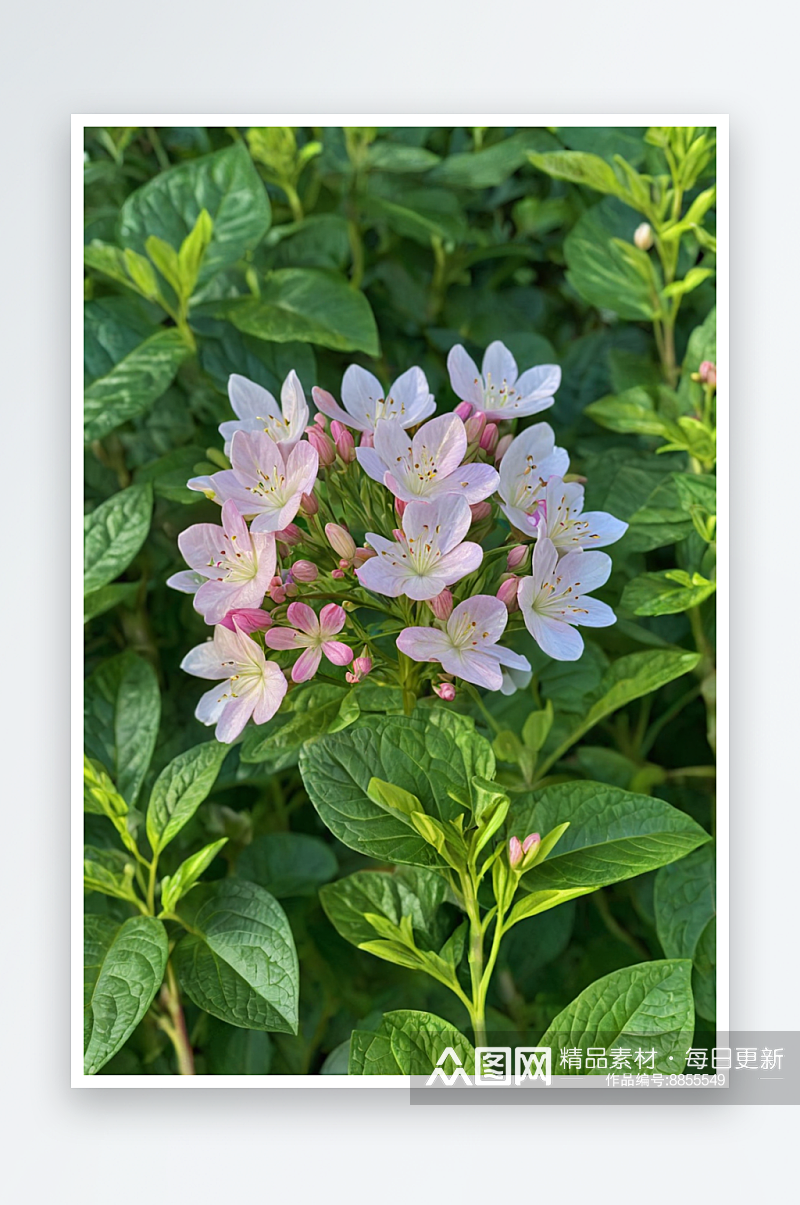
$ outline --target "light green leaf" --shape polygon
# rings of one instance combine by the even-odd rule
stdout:
[[[395,928],[399,928],[402,920],[407,917],[421,950],[438,950],[446,935],[437,924],[437,913],[441,903],[454,901],[445,880],[434,872],[418,867],[401,867],[393,872],[361,871],[321,887],[319,894],[323,909],[339,934],[354,945],[362,948],[377,937],[376,927],[366,919],[366,913],[381,916]]]
[[[368,169],[397,173],[418,173],[428,171],[440,162],[439,156],[423,147],[413,146],[385,141],[377,141],[370,146],[365,157]]]
[[[611,165],[598,155],[576,151],[557,151],[544,154],[530,153],[529,159],[532,164],[547,175],[557,179],[588,186],[598,191],[626,199],[628,190],[617,177]]]
[[[163,913],[172,912],[180,899],[187,894],[227,841],[226,837],[206,846],[183,862],[173,876],[164,876],[161,887],[161,905]]]
[[[712,269],[699,267],[692,267],[683,280],[675,281],[665,286],[660,295],[665,298],[672,298],[685,295],[692,291],[715,273]]]
[[[562,1047],[582,1051],[582,1065],[589,1047],[627,1051],[630,1072],[639,1070],[634,1057],[637,1050],[655,1051],[654,1061],[642,1070],[671,1074],[683,1071],[686,1054],[691,1045],[694,1027],[694,1011],[690,982],[691,962],[683,960],[665,960],[644,963],[619,970],[594,982],[554,1018],[539,1043],[553,1050],[553,1068],[562,1074],[607,1074],[612,1060],[599,1069],[563,1068],[557,1062]]]
[[[340,351],[362,351],[371,356],[379,355],[378,331],[369,303],[363,293],[351,288],[345,278],[328,270],[309,268],[288,268],[270,272],[260,289],[260,296],[217,303],[213,311],[215,317],[225,318],[243,333],[273,342],[303,341]]]
[[[703,602],[715,592],[716,584],[696,573],[691,576],[680,571],[663,571],[639,575],[625,586],[620,603],[621,607],[637,615],[652,616],[680,613]]]
[[[84,518],[84,595],[106,586],[129,565],[140,549],[149,531],[152,507],[152,487],[148,484],[131,486],[109,498]]]
[[[624,656],[615,661],[604,673],[600,683],[588,698],[588,709],[580,720],[552,751],[548,750],[547,767],[556,763],[570,747],[597,723],[632,700],[647,695],[695,668],[700,658],[698,653],[667,650],[654,650]]]
[[[368,798],[368,785],[373,776],[394,784],[420,798],[424,812],[438,820],[451,820],[472,806],[472,777],[493,778],[495,765],[490,744],[475,733],[473,721],[436,707],[424,717],[362,717],[358,724],[339,734],[327,735],[302,749],[299,765],[307,792],[325,824],[346,845],[383,861],[404,862],[427,866],[443,863],[430,845],[412,831],[402,816],[394,816]]]
[[[147,810],[146,829],[148,839],[154,852],[160,852],[192,817],[200,804],[205,800],[216,779],[223,761],[229,750],[227,746],[216,741],[210,741],[195,747],[179,755],[162,770],[154,784]]]
[[[490,188],[501,184],[519,168],[528,162],[528,152],[548,150],[557,146],[555,139],[544,130],[528,129],[478,151],[452,154],[432,171],[428,179],[451,187],[474,189]]]
[[[659,799],[622,790],[604,783],[580,781],[557,784],[517,797],[510,815],[509,831],[546,833],[569,821],[569,827],[560,838],[556,847],[545,860],[537,863],[521,880],[522,890],[529,894],[546,891],[571,891],[582,887],[588,892],[657,868],[682,857],[710,839],[706,831],[687,815]]]
[[[144,414],[169,386],[182,362],[192,353],[182,335],[174,328],[159,331],[144,341],[111,369],[108,374],[95,380],[84,392],[84,444],[101,439],[116,427],[130,419]]]
[[[85,990],[85,1037],[84,1074],[91,1075],[100,1070],[126,1042],[149,1008],[162,981],[168,957],[168,940],[163,924],[155,918],[140,916],[125,921],[112,935],[110,926],[100,922],[102,918],[86,918],[86,941],[85,956],[90,990]]]
[[[384,222],[398,234],[411,239],[426,247],[430,246],[431,236],[457,243],[463,240],[467,232],[467,222],[454,194],[443,189],[426,188],[400,191],[393,187],[391,194],[383,196],[375,192],[368,193],[363,197],[362,206],[367,216]]]
[[[132,860],[122,851],[111,849],[101,849],[86,845],[84,849],[84,889],[89,892],[93,891],[132,902],[137,900],[132,881],[134,867]]]
[[[636,386],[616,396],[610,395],[588,405],[584,412],[602,427],[617,432],[644,435],[663,435],[667,433],[665,420],[657,411],[650,391],[640,386]]]
[[[85,595],[84,600],[84,623],[86,623],[111,609],[120,603],[129,601],[134,599],[140,586],[140,582],[126,582],[104,586]]]
[[[658,872],[655,879],[654,901],[656,925],[659,940],[668,958],[692,959],[693,964],[692,978],[696,1010],[706,1019],[713,1020],[715,1013],[715,993],[716,903],[714,849],[709,844]]]
[[[202,211],[207,211],[213,223],[213,234],[199,270],[198,282],[202,284],[255,248],[269,228],[271,215],[267,193],[243,142],[180,165],[160,173],[127,197],[122,207],[119,225],[120,243],[142,253],[148,236],[154,235],[178,250],[195,227]]]
[[[450,1024],[438,1017],[428,1013],[409,1010],[398,1010],[384,1014],[379,1026],[372,1032],[355,1029],[351,1035],[349,1070],[350,1075],[390,1075],[431,1074],[444,1050],[449,1046],[456,1052],[467,1075],[474,1073],[474,1050],[468,1039]],[[454,1068],[449,1065],[444,1070],[449,1074]]]
[[[120,793],[131,807],[135,803],[153,753],[160,720],[160,695],[155,672],[150,664],[129,650],[102,663],[86,681],[84,696],[84,737],[88,753],[107,767]]]
[[[179,914],[190,931],[174,948],[174,963],[182,988],[199,1008],[228,1023],[243,1028],[296,1034],[298,1023],[298,963],[293,937],[285,914],[275,899],[260,887],[240,880],[228,879],[215,883],[199,885],[180,902]]]
[[[303,833],[277,832],[260,835],[242,851],[237,861],[237,875],[264,888],[277,898],[314,895],[319,887],[334,877],[338,869],[336,858],[330,846],[320,838]]]

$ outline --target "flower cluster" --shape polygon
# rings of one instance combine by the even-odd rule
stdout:
[[[497,341],[486,350],[480,371],[462,346],[453,347],[447,359],[450,381],[459,402],[453,412],[435,415],[436,403],[420,367],[408,369],[386,390],[370,372],[354,364],[344,373],[340,402],[319,386],[311,391],[317,412],[312,421],[302,384],[293,370],[283,384],[280,403],[262,386],[236,374],[229,379],[229,397],[236,418],[219,426],[230,467],[187,483],[221,506],[221,524],[199,523],[180,534],[179,548],[190,569],[171,576],[168,584],[194,596],[194,607],[214,629],[212,639],[188,653],[182,664],[185,671],[220,682],[202,697],[195,714],[226,743],[236,738],[251,717],[259,725],[275,715],[291,685],[344,669],[346,682],[356,687],[369,673],[382,685],[401,687],[406,707],[429,690],[448,702],[456,697],[456,681],[509,695],[531,679],[528,659],[500,642],[524,627],[547,656],[574,661],[584,650],[579,626],[609,626],[615,615],[590,593],[607,582],[612,560],[598,549],[619,539],[628,526],[607,513],[585,512],[582,480],[569,475],[569,457],[546,422],[535,422],[517,434],[517,423],[553,405],[561,377],[558,366],[533,367],[520,374],[509,349]]]

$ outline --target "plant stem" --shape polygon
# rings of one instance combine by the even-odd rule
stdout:
[[[470,933],[468,958],[470,970],[472,1002],[470,1009],[470,1015],[476,1046],[486,1046],[485,1005],[485,992],[481,991],[484,970],[483,955],[483,930],[475,885],[471,872],[468,870],[460,875],[465,908],[470,922]]]
[[[187,1030],[181,1002],[180,991],[171,961],[167,965],[166,981],[162,987],[160,996],[162,1004],[169,1014],[170,1022],[162,1017],[158,1022],[163,1031],[169,1036],[175,1050],[180,1075],[195,1075],[193,1052]]]
[[[155,899],[156,877],[158,859],[158,855],[156,852],[150,865],[147,892],[147,903],[151,915],[155,915]]]

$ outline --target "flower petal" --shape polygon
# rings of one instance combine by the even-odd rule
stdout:
[[[216,739],[221,743],[229,744],[239,736],[252,714],[258,699],[258,695],[256,689],[248,689],[227,703],[218,722],[215,732]]]
[[[328,640],[322,643],[322,651],[330,662],[335,665],[340,666],[348,665],[352,662],[354,655],[353,650],[343,643],[338,641]]]
[[[341,422],[351,428],[361,431],[373,429],[362,420],[351,414],[338,405],[333,396],[327,391],[315,386],[312,390],[312,396],[317,410],[331,418]]]
[[[384,480],[387,470],[387,466],[378,451],[374,448],[360,446],[355,450],[358,462],[370,478],[384,485]],[[381,422],[377,426],[399,426],[399,424]]]
[[[437,575],[443,582],[443,587],[449,586],[475,570],[479,567],[483,559],[483,551],[480,545],[472,542],[464,542],[454,549],[445,554],[438,563],[436,571]]]
[[[558,574],[562,579],[562,584],[576,588],[576,594],[588,594],[605,584],[611,574],[612,560],[607,554],[597,551],[573,551],[564,556],[558,566]],[[539,541],[534,552],[534,562],[538,549]]]
[[[616,621],[616,617],[610,606],[595,598],[583,596],[577,599],[575,605],[580,613],[570,618],[570,622],[576,623],[584,626],[597,627],[612,626]]]
[[[462,345],[455,345],[449,352],[447,360],[447,367],[452,388],[458,398],[478,406],[483,404],[483,384],[477,366]]]
[[[403,428],[413,426],[425,419],[435,411],[435,400],[430,391],[424,372],[417,365],[403,372],[393,383],[387,397],[387,404],[384,416],[397,419]]]
[[[199,721],[207,726],[216,724],[230,699],[228,691],[228,683],[218,683],[202,695],[195,710],[195,716]]]
[[[446,414],[432,419],[421,427],[413,437],[412,454],[414,466],[419,463],[424,467],[426,460],[432,460],[436,471],[437,479],[447,477],[460,466],[467,449],[467,437],[464,423],[457,414]],[[379,433],[376,431],[376,446]]]
[[[206,642],[192,649],[186,654],[181,662],[180,668],[190,674],[203,678],[220,680],[231,677],[231,666],[225,663],[225,655],[220,649],[215,638]]]
[[[253,421],[262,416],[266,419],[268,416],[280,417],[280,408],[275,398],[268,390],[257,383],[235,372],[228,377],[228,393],[232,408],[240,420]]]
[[[470,506],[491,496],[496,490],[500,480],[498,472],[491,465],[479,463],[459,465],[451,475],[443,479],[437,478],[427,495],[431,500],[449,494],[460,494]]]
[[[292,680],[297,683],[309,680],[316,673],[320,663],[322,654],[320,646],[306,648],[294,664],[292,671]]]
[[[440,662],[442,658],[451,647],[451,643],[446,634],[440,630],[430,627],[408,627],[399,634],[396,640],[397,648],[416,662],[435,661]]]
[[[166,585],[183,593],[191,594],[195,594],[199,588],[208,579],[202,574],[193,570],[184,570],[171,575],[167,580]]]
[[[295,649],[299,647],[298,634],[296,630],[291,628],[276,626],[266,631],[264,637],[265,645],[270,648],[276,650]]]
[[[354,418],[358,419],[361,425],[359,429],[373,431],[378,415],[378,406],[385,398],[383,387],[375,376],[358,365],[351,365],[345,372],[342,383],[341,394],[344,407]]]
[[[505,382],[510,388],[515,385],[518,375],[518,367],[512,354],[501,341],[497,340],[490,344],[484,355],[482,365],[482,372],[487,388],[491,385],[499,390]]]
[[[458,643],[467,627],[473,626],[481,642],[495,643],[504,632],[508,619],[508,611],[502,600],[490,595],[476,595],[458,604],[454,609],[447,623],[447,631],[454,643]]]
[[[272,662],[266,662],[264,669],[264,678],[253,713],[253,719],[256,724],[263,724],[273,717],[279,708],[288,688],[285,677],[279,667]]]
[[[309,635],[317,636],[320,631],[320,622],[312,608],[308,604],[301,602],[292,602],[287,609],[287,618],[292,626]]]
[[[178,537],[178,547],[184,559],[191,568],[205,577],[217,576],[217,564],[226,554],[223,528],[215,524],[205,523],[193,525],[181,532]]]
[[[442,665],[444,670],[476,685],[493,691],[500,690],[502,683],[502,672],[496,660],[483,652],[469,649],[459,650],[451,648],[442,659]]]
[[[561,385],[561,368],[557,365],[543,365],[528,369],[520,375],[516,383],[516,391],[521,400],[538,400],[551,398]]]
[[[472,517],[468,502],[462,497],[447,496],[430,503],[420,502],[409,503],[404,513],[402,521],[404,532],[409,539],[417,540],[423,537],[427,540],[435,539],[442,553],[448,552],[461,542],[469,529],[472,521]]]
[[[565,622],[541,615],[531,609],[527,609],[523,613],[525,623],[532,637],[545,653],[556,660],[567,661],[578,660],[583,652],[584,644],[582,637],[576,629]]]
[[[629,524],[605,512],[587,512],[581,515],[581,520],[589,525],[588,530],[580,536],[581,544],[587,548],[597,548],[608,545],[617,541],[624,535],[628,528]]]
[[[346,620],[346,613],[343,607],[333,602],[325,605],[320,612],[318,629],[323,639],[327,639],[342,630]]]

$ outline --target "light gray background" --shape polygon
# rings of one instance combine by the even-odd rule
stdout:
[[[789,1166],[794,1110],[461,1110],[410,1110],[405,1092],[71,1092],[68,1085],[68,643],[66,614],[69,372],[69,113],[74,112],[429,112],[729,112],[731,116],[732,247],[732,658],[731,1027],[799,1029],[795,926],[790,917],[797,888],[797,487],[798,427],[796,53],[786,7],[771,0],[754,8],[681,0],[658,11],[639,3],[506,4],[350,3],[169,5],[151,0],[123,7],[78,1],[12,7],[2,38],[2,253],[4,570],[2,712],[5,758],[3,891],[2,1085],[8,1200],[140,1203],[149,1199],[228,1200],[404,1199],[411,1191],[425,1201],[486,1188],[540,1196],[552,1189],[564,1203],[644,1193],[655,1202],[673,1200],[701,1181],[772,1199]]]

